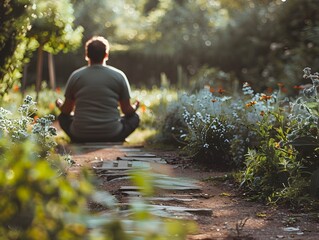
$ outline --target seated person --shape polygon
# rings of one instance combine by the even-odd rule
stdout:
[[[139,105],[138,101],[132,105],[130,101],[130,86],[126,75],[121,71],[113,67],[106,64],[109,54],[109,43],[104,37],[92,37],[85,45],[86,60],[88,61],[88,65],[81,68],[73,72],[69,78],[66,85],[64,102],[60,99],[56,99],[56,104],[61,111],[61,113],[58,118],[60,126],[70,138],[72,142],[122,142],[139,126],[139,116],[135,113]],[[119,106],[124,116],[120,116]]]

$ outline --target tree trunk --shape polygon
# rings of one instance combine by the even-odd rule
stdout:
[[[23,68],[23,75],[22,82],[21,91],[23,98],[25,93],[27,82],[27,75],[28,65],[30,64],[26,63]]]
[[[41,44],[38,49],[38,53],[37,66],[37,70],[36,87],[36,101],[38,101],[39,95],[39,93],[41,89],[42,74],[43,70],[43,47]]]
[[[49,72],[50,88],[53,90],[55,90],[56,86],[55,69],[54,61],[53,56],[53,54],[49,53],[48,54],[48,68]]]

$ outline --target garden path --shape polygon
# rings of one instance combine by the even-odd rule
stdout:
[[[174,151],[170,152],[154,149],[147,149],[142,146],[129,146],[120,144],[98,143],[67,146],[67,151],[71,153],[73,159],[76,163],[69,171],[76,172],[83,167],[89,167],[100,181],[98,189],[107,191],[116,196],[120,203],[125,203],[128,197],[138,194],[127,177],[126,171],[134,166],[145,167],[150,171],[160,175],[163,180],[172,178],[178,181],[186,178],[194,181],[177,184],[173,186],[185,186],[183,190],[179,189],[161,190],[155,194],[156,199],[148,199],[151,204],[156,206],[163,212],[168,210],[168,206],[174,206],[179,208],[170,209],[169,213],[179,217],[194,220],[198,225],[198,233],[188,236],[188,240],[230,239],[319,239],[319,225],[314,221],[318,219],[318,215],[294,213],[286,209],[280,209],[244,200],[235,188],[224,176],[228,173],[222,172],[207,171],[194,167],[188,160],[181,157]],[[95,205],[90,205],[91,210],[97,210]]]

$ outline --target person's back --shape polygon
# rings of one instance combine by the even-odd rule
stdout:
[[[80,142],[105,141],[123,141],[138,125],[139,119],[135,112],[138,104],[133,108],[130,103],[130,87],[127,79],[124,73],[113,67],[105,65],[104,63],[108,56],[108,48],[107,44],[102,52],[106,53],[101,60],[101,53],[98,59],[91,60],[98,52],[94,47],[95,44],[99,48],[104,47],[99,38],[88,42],[86,47],[89,60],[89,65],[73,72],[68,81],[65,92],[65,96],[66,100],[62,106],[60,106],[62,113],[59,117],[59,121],[61,126],[73,141]],[[119,104],[126,117],[120,119],[120,113],[118,108]],[[70,117],[70,113],[74,108],[74,117]],[[93,44],[93,54],[90,55],[90,48]]]

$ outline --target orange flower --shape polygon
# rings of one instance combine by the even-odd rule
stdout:
[[[216,100],[218,99],[212,99],[211,102],[213,102],[213,103],[218,101]]]
[[[141,105],[141,107],[140,108],[142,113],[145,113],[146,111],[146,106],[145,105]]]
[[[33,123],[36,123],[39,118],[36,114],[33,118]]]
[[[13,87],[13,91],[16,92],[17,92],[21,89],[20,88],[18,85],[14,85]]]
[[[220,94],[222,94],[226,91],[224,89],[220,88],[219,87],[218,92]]]
[[[246,107],[250,107],[256,104],[258,102],[254,101],[250,101],[250,102],[246,104]]]
[[[59,93],[57,94],[61,93],[61,88],[60,87],[56,87],[55,91],[57,92],[55,93]]]
[[[51,102],[49,105],[49,108],[51,111],[54,110],[55,106],[55,104]]]
[[[266,90],[267,93],[271,94],[273,91],[274,90],[270,87],[269,86]]]
[[[304,87],[299,85],[300,86],[295,85],[293,88],[297,90],[301,90],[305,88]]]
[[[213,93],[215,92],[215,89],[212,87],[210,87],[209,90],[212,94]]]
[[[262,101],[267,101],[271,99],[273,97],[271,96],[267,96],[269,95],[262,94],[259,100]]]

